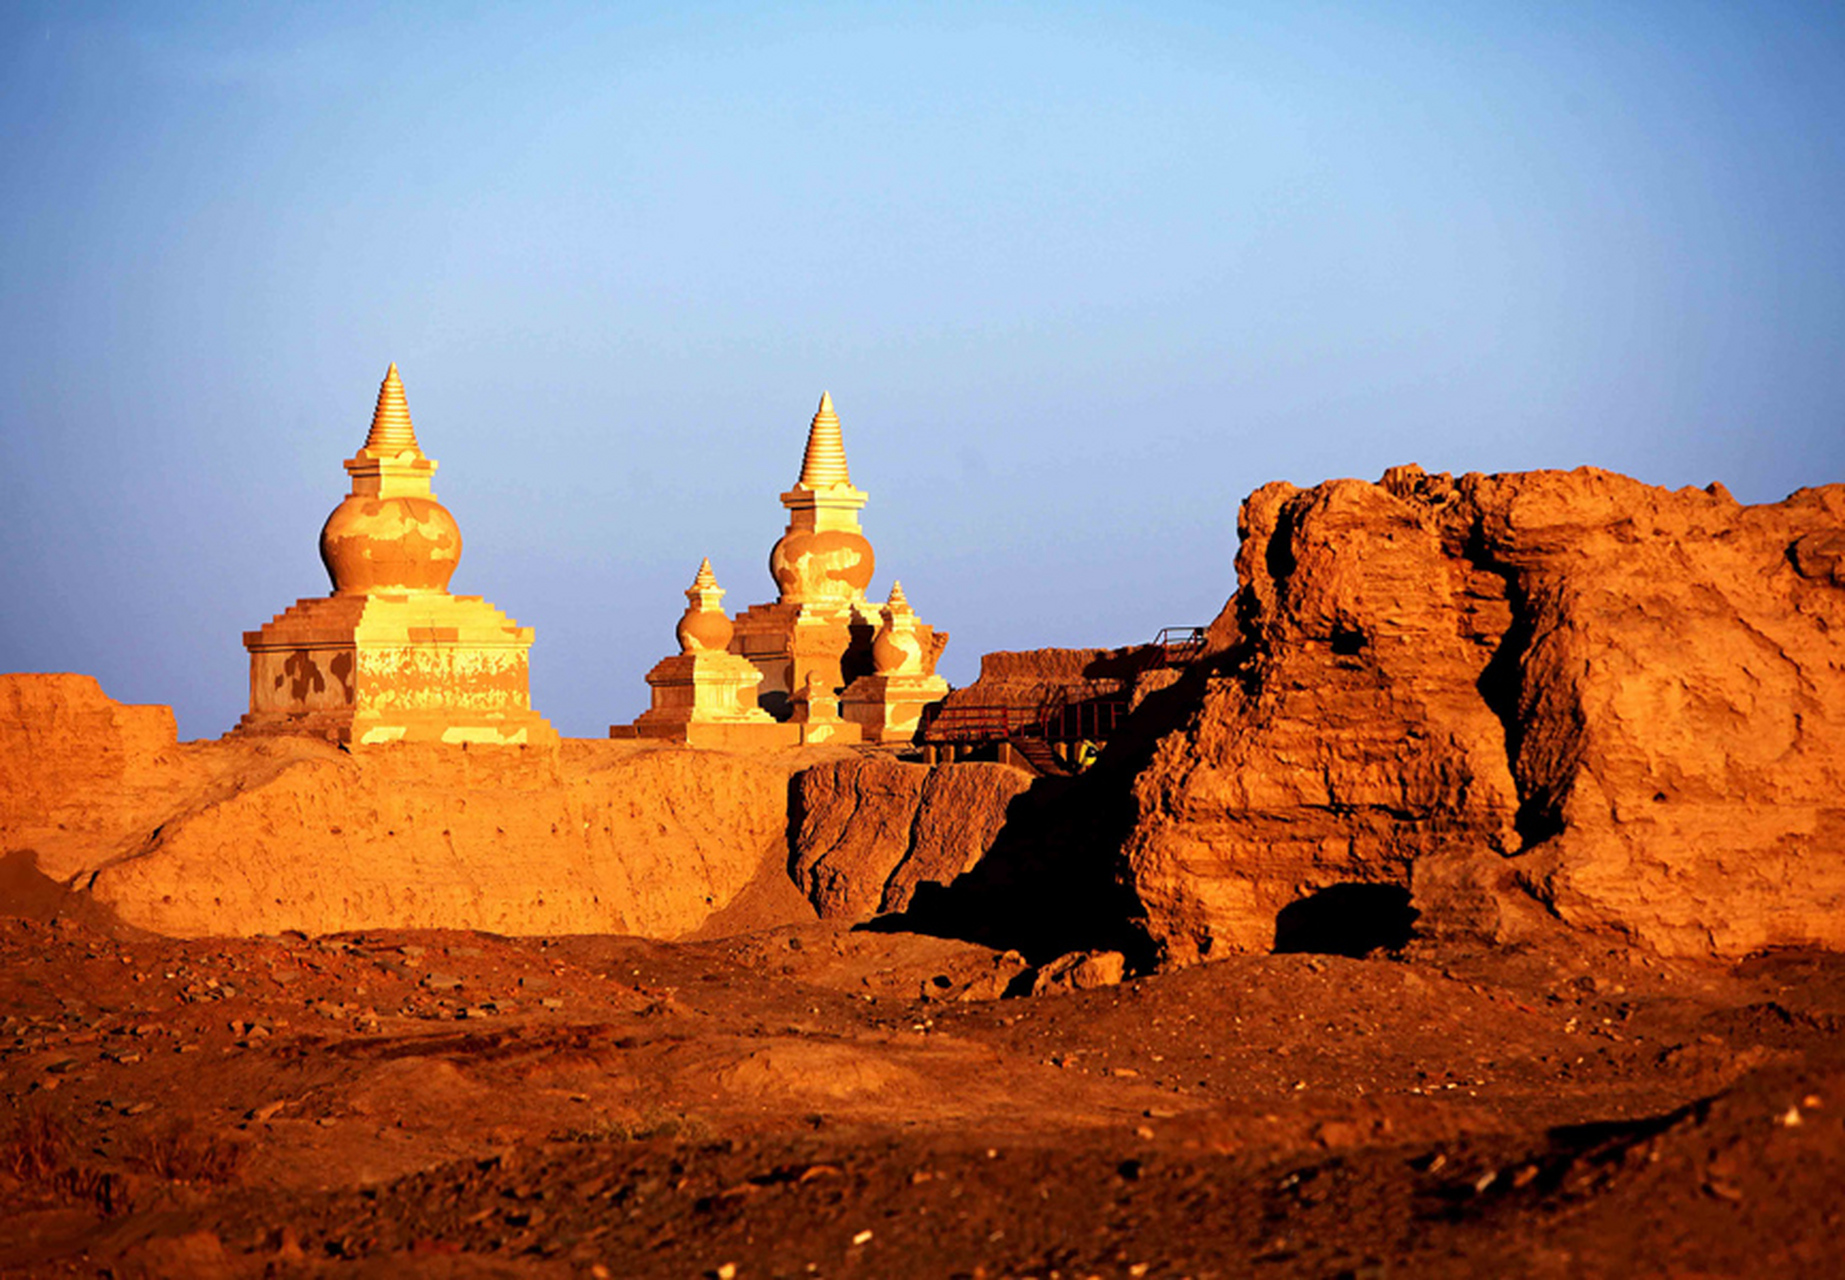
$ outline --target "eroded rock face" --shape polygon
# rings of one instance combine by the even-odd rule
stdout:
[[[1164,738],[1133,784],[1140,817],[1125,849],[1125,873],[1154,939],[1173,960],[1272,946],[1280,929],[1397,928],[1350,912],[1401,910],[1406,888],[1421,931],[1511,938],[1541,909],[1581,929],[1623,936],[1668,954],[1734,956],[1769,946],[1845,947],[1845,602],[1838,549],[1845,546],[1845,485],[1800,491],[1782,503],[1744,508],[1721,489],[1666,491],[1598,470],[1433,478],[1414,468],[1395,468],[1378,484],[1336,480],[1304,491],[1279,483],[1255,491],[1241,510],[1237,593],[1210,632],[1216,660],[1189,726]],[[1335,908],[1316,914],[1316,895],[1336,887]]]
[[[65,673],[29,674],[0,674],[0,855],[31,847],[45,860],[63,863],[116,849],[133,835],[124,828],[152,824],[173,805],[170,793],[176,774],[186,776],[188,786],[203,785],[205,771],[190,768],[178,746],[173,712],[166,706],[120,704],[108,698],[94,677]]]
[[[388,927],[471,928],[510,934],[598,932],[674,937],[694,933],[728,912],[755,926],[813,916],[799,895],[764,896],[759,886],[786,875],[789,760],[582,740],[555,749],[476,751],[411,745],[355,756],[313,739],[283,737],[176,744],[166,708],[121,708],[85,676],[10,676],[0,683],[0,856],[31,856],[38,874],[86,894],[128,924],[173,936],[317,933]]]
[[[922,883],[948,884],[974,867],[992,847],[1014,798],[1030,787],[1030,778],[1019,770],[996,764],[974,763],[928,767],[872,757],[818,765],[803,772],[795,783],[800,824],[795,839],[793,877],[823,918],[860,917],[906,909]]]

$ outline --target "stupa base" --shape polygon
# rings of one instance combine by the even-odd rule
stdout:
[[[251,708],[234,733],[316,735],[354,748],[408,742],[509,746],[555,746],[558,732],[529,706],[528,652],[534,635],[481,598],[434,593],[342,595],[303,600],[243,640],[251,656]]]

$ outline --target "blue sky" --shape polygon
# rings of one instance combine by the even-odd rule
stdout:
[[[1232,590],[1237,503],[1259,483],[1376,475],[1400,461],[1456,472],[1599,465],[1672,487],[1720,479],[1747,502],[1845,478],[1845,9],[1823,4],[650,5],[14,4],[0,20],[0,669],[88,671],[116,698],[175,704],[184,737],[227,730],[248,698],[241,633],[327,585],[314,546],[391,360],[467,545],[454,584],[535,627],[533,700],[568,735],[598,735],[646,706],[645,669],[670,650],[683,589],[706,554],[737,608],[772,597],[766,562],[819,391],[833,392],[885,592],[895,574],[922,617],[953,633],[943,671],[966,684],[989,649],[1130,642],[1212,616]]]

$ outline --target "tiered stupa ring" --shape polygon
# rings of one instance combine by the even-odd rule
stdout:
[[[803,459],[803,464],[797,488],[818,489],[851,484],[840,426],[828,392],[823,392],[818,409],[812,421]]]
[[[362,449],[366,452],[393,455],[406,451],[420,452],[396,365],[393,361],[380,388],[371,427]]]

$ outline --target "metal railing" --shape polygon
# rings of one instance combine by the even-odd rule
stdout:
[[[1072,699],[1060,689],[1036,706],[977,703],[937,704],[924,713],[921,738],[930,743],[976,743],[1031,738],[1052,742],[1101,741],[1111,735],[1128,713],[1127,697],[1113,694]]]
[[[1174,666],[1187,665],[1202,655],[1206,646],[1206,628],[1199,626],[1185,627],[1169,627],[1161,629],[1150,647],[1153,651],[1149,667]]]
[[[1048,741],[1063,742],[1089,741],[1098,742],[1107,740],[1127,715],[1129,706],[1127,698],[1122,696],[1108,696],[1067,702],[1046,709],[1039,722],[1040,736]]]
[[[1009,706],[1002,704],[951,704],[936,703],[926,709],[922,721],[922,739],[932,742],[979,742],[1000,740],[1021,734],[1035,726],[1038,720],[1038,708]]]

